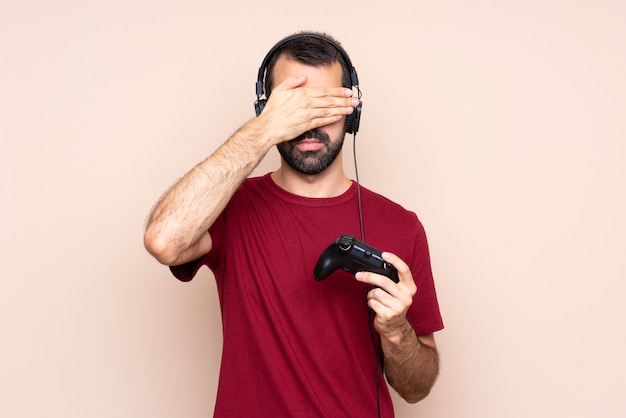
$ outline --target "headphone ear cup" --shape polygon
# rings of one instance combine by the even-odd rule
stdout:
[[[265,99],[258,99],[254,104],[256,116],[259,116],[263,110],[265,106],[267,100]]]
[[[352,113],[346,117],[345,132],[349,134],[356,134],[359,129],[362,107],[362,102],[359,100],[359,104],[354,108]]]

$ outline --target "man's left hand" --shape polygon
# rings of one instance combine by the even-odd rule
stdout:
[[[383,252],[382,257],[385,261],[392,264],[398,270],[399,282],[395,283],[385,276],[370,272],[359,272],[355,275],[356,279],[373,287],[367,294],[368,305],[376,314],[373,326],[380,335],[390,339],[400,337],[401,331],[407,324],[406,315],[417,289],[410,270],[406,263],[393,253]]]

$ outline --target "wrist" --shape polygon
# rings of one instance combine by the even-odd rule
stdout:
[[[282,142],[293,139],[296,135],[292,135],[283,124],[278,123],[269,113],[265,112],[250,121],[245,125],[246,130],[249,131],[249,135],[254,138],[254,140],[269,148]]]
[[[271,136],[265,126],[260,120],[261,116],[249,121],[240,128],[234,137],[237,138],[240,146],[245,147],[251,151],[256,152],[267,152],[273,145]]]
[[[402,323],[392,329],[380,334],[382,339],[387,341],[391,345],[397,347],[404,345],[407,342],[417,338],[413,328],[406,318]]]

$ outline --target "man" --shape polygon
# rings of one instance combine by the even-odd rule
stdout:
[[[390,384],[407,402],[415,403],[429,394],[439,372],[438,356],[433,333],[443,328],[434,288],[425,233],[415,214],[364,188],[358,193],[357,184],[345,176],[341,156],[347,121],[351,132],[358,130],[359,98],[352,97],[351,62],[340,45],[326,34],[302,33],[283,39],[270,52],[261,66],[258,85],[264,84],[266,98],[257,102],[257,118],[248,121],[210,156],[191,170],[161,198],[150,216],[144,237],[147,250],[182,281],[190,281],[203,264],[212,269],[217,283],[222,315],[224,340],[215,416],[294,416],[393,416],[393,406],[381,369]],[[383,259],[398,269],[399,283],[372,272],[359,272],[354,275],[340,269],[325,280],[317,282],[312,273],[322,251],[341,234],[367,237],[367,243],[383,250]],[[252,179],[247,177],[274,145],[282,156],[280,167],[272,173]],[[362,198],[362,231],[359,213]]]

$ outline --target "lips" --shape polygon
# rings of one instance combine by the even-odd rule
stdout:
[[[302,152],[311,151],[316,151],[322,148],[323,144],[319,140],[312,138],[307,138],[298,142],[295,146],[298,150]]]

